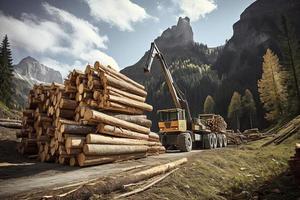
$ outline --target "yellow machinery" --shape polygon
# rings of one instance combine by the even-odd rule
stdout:
[[[174,81],[170,72],[169,68],[163,55],[158,48],[156,44],[152,41],[150,50],[144,71],[149,73],[153,62],[154,58],[157,58],[160,62],[166,80],[175,108],[159,110],[158,109],[159,121],[158,125],[162,144],[168,149],[174,147],[182,151],[191,151],[193,146],[199,146],[210,149],[211,148],[222,147],[227,145],[226,135],[219,133],[213,133],[204,126],[201,122],[201,115],[197,118],[192,119],[188,103],[183,92],[179,88]]]

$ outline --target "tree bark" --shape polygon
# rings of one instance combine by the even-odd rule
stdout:
[[[145,88],[144,86],[138,83],[124,75],[116,71],[115,70],[108,67],[106,67],[102,65],[97,61],[96,63],[95,61],[94,67],[97,69],[101,69],[114,75],[123,80],[132,84],[136,87],[141,89],[144,90]]]
[[[60,127],[60,132],[63,133],[77,134],[81,135],[85,135],[89,133],[93,133],[96,132],[96,128],[92,126],[77,125],[73,124],[62,124]]]
[[[91,144],[104,144],[121,145],[146,145],[148,146],[158,144],[158,143],[146,141],[144,140],[131,139],[125,138],[120,138],[107,136],[96,134],[88,134],[86,137],[86,143]]]
[[[110,193],[114,191],[122,189],[124,186],[130,184],[140,182],[144,180],[146,180],[158,175],[165,173],[174,169],[183,164],[187,163],[187,158],[182,158],[182,159],[171,162],[153,167],[149,169],[134,173],[127,176],[120,177],[116,178],[111,178],[97,184],[97,192],[107,194],[105,193]]]
[[[143,158],[147,156],[146,155],[145,153],[125,154],[121,155],[100,156],[102,157],[96,156],[87,156],[83,153],[82,153],[77,156],[77,159],[80,167],[87,166],[96,165],[108,163],[119,161],[123,161],[127,160]]]
[[[125,105],[132,107],[141,109],[147,111],[152,111],[153,109],[154,108],[150,105],[146,103],[140,102],[129,98],[123,97],[119,97],[114,95],[108,94],[110,95],[107,95],[108,100]]]
[[[59,108],[68,109],[72,110],[76,109],[77,105],[77,102],[75,100],[65,99],[61,99],[59,104]]]
[[[149,138],[149,136],[145,134],[128,130],[119,128],[114,126],[102,124],[99,124],[97,128],[98,132],[103,133],[109,135],[126,138],[136,139],[143,140],[148,140]]]
[[[145,90],[138,88],[135,86],[129,83],[122,80],[119,80],[107,74],[102,74],[102,79],[107,85],[112,86],[113,86],[120,89],[124,91],[130,92],[140,96],[145,97],[147,96],[147,92]]]
[[[146,98],[145,97],[141,97],[141,96],[130,93],[127,92],[110,86],[107,86],[106,89],[108,92],[109,94],[110,92],[111,91],[125,97],[138,101],[143,102],[145,102]]]
[[[83,151],[85,155],[91,155],[95,156],[100,155],[98,156],[117,155],[134,153],[139,153],[146,152],[148,148],[147,146],[141,145],[112,145],[94,144],[85,144],[83,148]]]
[[[111,116],[105,114],[94,110],[88,110],[85,112],[84,119],[87,120],[96,121],[112,125],[135,131],[143,133],[148,134],[150,133],[150,129],[133,123],[118,119],[118,118]]]
[[[128,122],[131,122],[145,127],[150,128],[152,125],[152,121],[148,119],[146,115],[129,115],[123,114],[109,113],[105,112],[105,114],[107,114],[111,116],[113,116],[119,119],[124,120]]]

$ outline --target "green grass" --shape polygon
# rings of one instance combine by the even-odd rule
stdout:
[[[0,102],[0,118],[20,118],[21,114],[20,111],[13,110],[9,108],[1,101]]]
[[[275,184],[274,187],[280,187],[284,181],[278,180],[288,169],[287,161],[294,153],[294,147],[295,143],[300,141],[299,133],[277,146],[271,145],[267,147],[259,148],[263,143],[270,138],[237,147],[233,147],[222,150],[215,150],[202,152],[190,159],[188,164],[182,167],[172,175],[154,187],[138,195],[130,197],[132,199],[249,199],[252,194],[270,181]],[[300,195],[299,190],[298,193],[290,192],[290,195]],[[285,199],[290,199],[288,193]],[[271,194],[269,199],[274,199]],[[273,180],[277,180],[278,184]],[[271,190],[273,188],[267,188]]]

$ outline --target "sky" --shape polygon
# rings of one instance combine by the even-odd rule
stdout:
[[[97,60],[106,65],[110,65],[119,70],[136,63],[150,47],[150,43],[166,29],[176,24],[179,16],[186,16],[190,18],[194,34],[194,41],[213,47],[223,45],[226,39],[230,39],[233,33],[232,25],[239,20],[240,14],[256,0],[43,0],[0,0],[0,38],[7,34],[11,45],[14,65],[18,63],[24,57],[31,56],[47,66],[60,71],[64,77],[73,68],[84,69],[87,64],[92,64]]]

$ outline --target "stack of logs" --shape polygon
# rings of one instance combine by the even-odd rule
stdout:
[[[295,177],[299,184],[300,182],[300,143],[297,143],[295,147],[295,153],[293,157],[291,157],[290,161],[289,159],[289,163],[291,170]]]
[[[23,111],[22,129],[17,135],[18,138],[22,138],[18,148],[21,153],[30,155],[37,154],[41,162],[48,161],[57,162],[62,164],[67,163],[71,165],[87,166],[117,161],[140,158],[149,155],[155,155],[164,153],[165,149],[159,142],[159,136],[155,133],[149,131],[152,123],[144,114],[145,111],[152,111],[152,106],[144,102],[147,94],[143,86],[124,75],[107,66],[106,68],[97,61],[94,66],[87,65],[84,73],[78,70],[73,70],[63,84],[53,83],[49,85],[42,84],[34,86],[28,97],[29,104],[28,109]]]
[[[227,124],[222,116],[218,115],[210,114],[206,114],[207,117],[210,117],[206,120],[205,121],[205,125],[210,128],[208,129],[211,130],[213,132],[222,132],[226,130],[227,126]]]

